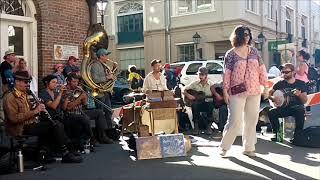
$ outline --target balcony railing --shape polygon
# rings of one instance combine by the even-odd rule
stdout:
[[[118,44],[122,44],[133,43],[142,42],[144,41],[143,32],[141,31],[137,32],[119,32],[117,33],[118,37]]]

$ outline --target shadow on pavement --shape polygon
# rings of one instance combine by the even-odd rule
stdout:
[[[259,167],[256,166],[243,161],[235,157],[228,157],[229,160],[237,164],[246,168],[254,171],[267,177],[271,179],[288,179],[288,177],[277,174],[276,173],[263,168]],[[310,177],[304,175],[296,172],[277,165],[258,157],[252,159],[254,160],[270,167],[286,175],[295,179],[310,179]]]
[[[311,154],[319,154],[319,148],[311,148],[295,146],[287,142],[284,143],[286,144],[281,144],[273,142],[268,141],[263,139],[258,139],[258,143],[256,145],[256,152],[260,154],[267,154],[271,153],[287,155],[290,156],[292,162],[294,162],[311,166],[319,166],[319,162],[313,161],[309,159],[313,159],[310,157],[307,157]]]

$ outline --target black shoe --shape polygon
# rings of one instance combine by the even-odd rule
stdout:
[[[68,152],[70,153],[68,153],[62,157],[62,163],[80,163],[84,160],[79,156],[76,156],[72,153]]]
[[[77,151],[72,151],[72,154],[76,156],[81,156],[81,153]]]
[[[99,143],[104,144],[110,144],[114,143],[114,141],[108,137],[107,136],[103,136],[105,137],[99,139]]]
[[[277,138],[275,137],[270,139],[272,140],[270,141],[277,142]]]

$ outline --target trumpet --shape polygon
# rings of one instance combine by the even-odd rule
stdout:
[[[72,97],[77,98],[83,93],[84,93],[88,96],[92,98],[95,102],[101,105],[110,112],[112,112],[112,108],[100,100],[95,97],[98,95],[94,90],[92,93],[89,93],[84,90],[83,90],[81,86],[77,86],[77,88],[73,90],[72,95]],[[81,84],[84,86],[90,89],[91,88],[84,84]],[[71,95],[67,96],[67,97],[71,97],[69,96]]]

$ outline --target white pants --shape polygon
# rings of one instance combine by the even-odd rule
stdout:
[[[256,137],[256,127],[258,120],[260,105],[260,101],[261,95],[247,96],[230,96],[229,111],[229,116],[226,124],[224,129],[223,136],[220,147],[225,150],[229,150],[239,132],[243,122],[242,140],[243,146],[245,151],[255,151]]]

